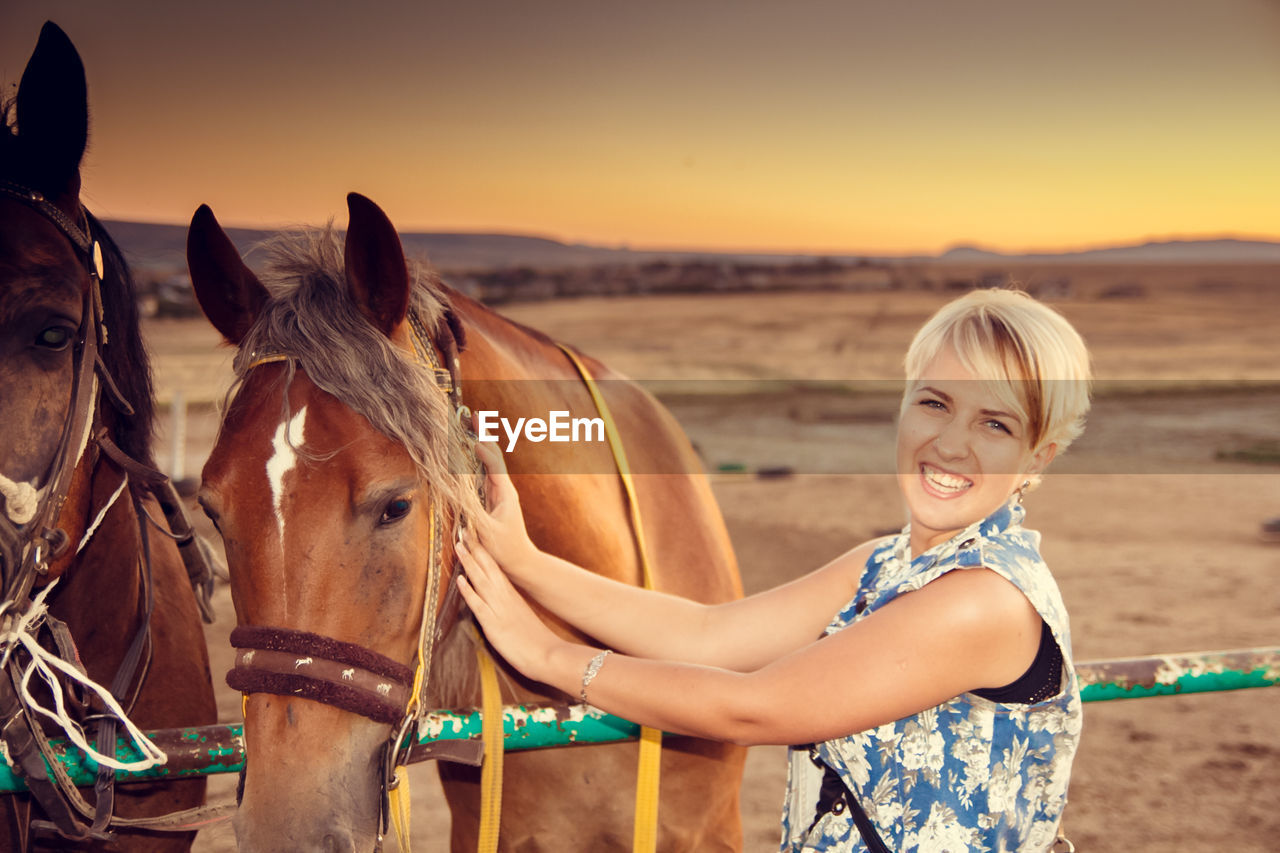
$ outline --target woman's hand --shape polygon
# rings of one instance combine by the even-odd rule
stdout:
[[[506,573],[514,572],[516,583],[520,580],[519,570],[529,563],[538,550],[528,536],[518,494],[506,469],[502,453],[494,445],[478,444],[475,452],[487,471],[485,491],[488,515],[475,521],[474,530],[487,555]]]
[[[459,589],[490,643],[500,655],[525,675],[536,680],[545,680],[541,673],[554,647],[565,642],[549,629],[515,588],[491,555],[472,533],[467,533],[455,548],[466,575],[458,578]]]

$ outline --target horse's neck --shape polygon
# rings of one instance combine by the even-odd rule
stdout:
[[[574,419],[603,417],[577,369],[556,342],[542,334],[510,322],[484,309],[475,313],[464,363],[463,401],[478,418],[481,411],[489,410],[490,439],[496,438],[510,473],[568,475],[524,478],[519,484],[528,532],[542,548],[607,576],[628,580],[636,571],[636,558],[626,500],[616,473],[618,464],[602,434],[588,430],[578,438],[562,433],[559,438],[511,437],[507,428],[519,433],[519,418],[540,419],[548,429],[554,415],[567,412]],[[636,395],[619,394],[615,375],[597,364],[590,368],[615,387],[597,383],[603,397],[612,397],[612,417],[624,434],[628,433]]]
[[[143,586],[142,581],[143,562],[142,535],[130,488],[119,471],[104,458],[100,458],[84,478],[78,475],[61,515],[61,524],[68,534],[67,552],[50,568],[60,578],[50,612],[68,624],[86,664],[93,678],[111,677],[138,624],[142,605]],[[150,539],[152,559],[157,559],[163,545],[154,534]]]
[[[576,374],[554,341],[542,334],[513,322],[471,300],[461,298],[454,300],[454,309],[466,330],[466,346],[461,355],[463,387],[467,405],[474,410],[482,403],[496,408],[517,398],[528,398],[529,387],[520,388],[522,382],[552,381],[576,378]]]
[[[546,416],[550,408],[562,407],[560,400],[567,382],[576,382],[578,376],[562,351],[546,336],[510,321],[465,297],[451,298],[452,307],[465,329],[466,346],[460,354],[463,402],[474,414],[487,409],[510,419],[533,416]],[[445,638],[433,676],[435,699],[446,706],[467,706],[480,704],[480,689],[473,639],[461,624]],[[537,478],[537,494],[529,493],[524,508],[532,533],[546,526],[539,521],[546,514],[572,519],[581,517],[570,494],[562,494],[567,485],[562,478]],[[520,676],[500,663],[505,673],[503,695],[505,701],[541,701],[545,698]],[[504,456],[512,474],[537,469],[541,456],[522,445]]]

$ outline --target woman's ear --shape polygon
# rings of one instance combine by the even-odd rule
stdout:
[[[1042,474],[1055,457],[1057,449],[1057,443],[1051,442],[1043,445],[1032,454],[1032,460],[1031,464],[1027,470],[1028,474],[1038,475]]]

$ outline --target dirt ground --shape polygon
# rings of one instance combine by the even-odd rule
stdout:
[[[1280,372],[1273,335],[1280,310],[1280,268],[1156,269],[1091,267],[1071,272],[1071,295],[1053,302],[1089,340],[1099,378],[1097,400],[1085,435],[1028,499],[1028,526],[1038,529],[1071,614],[1077,661],[1189,651],[1280,645],[1280,545],[1262,543],[1256,534],[1262,519],[1280,515],[1280,469],[1273,451],[1280,446]],[[890,473],[894,402],[877,382],[894,378],[911,332],[946,296],[936,292],[599,299],[508,306],[503,313],[578,346],[663,393],[714,471],[729,466],[744,473],[713,473],[713,484],[734,540],[748,593],[817,567],[878,531],[899,527],[904,520]],[[1194,850],[1273,851],[1280,833],[1280,692],[1265,690],[1089,704],[1066,817],[1067,833],[1082,851]],[[231,357],[203,321],[165,321],[148,326],[162,401],[181,389],[188,402],[203,403],[221,397]],[[753,748],[741,797],[748,852],[775,849],[785,773],[783,747]],[[420,764],[413,772],[415,851],[444,851],[446,817],[431,767]],[[180,474],[196,477],[216,427],[216,412],[199,404],[189,412]],[[217,684],[231,662],[226,639],[234,621],[225,587],[219,590],[220,620],[208,630]],[[203,832],[195,848],[206,853],[235,849],[229,826]],[[219,700],[222,720],[239,721],[238,698],[223,686]],[[173,425],[167,420],[158,455],[172,470]],[[222,776],[213,781],[214,798],[230,799],[235,780]],[[1259,451],[1271,463],[1220,459],[1219,454]],[[752,471],[789,467],[791,476],[758,477]],[[712,398],[713,383],[688,380],[734,380]],[[1137,283],[1117,290],[1123,298],[1103,298],[1108,286]],[[839,383],[854,383],[866,393],[855,398]]]

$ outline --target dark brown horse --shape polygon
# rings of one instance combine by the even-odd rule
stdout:
[[[0,132],[0,562],[6,666],[0,676],[0,723],[11,760],[40,761],[25,740],[32,737],[30,702],[19,701],[21,674],[32,658],[17,638],[18,617],[40,609],[33,600],[44,594],[49,618],[26,626],[27,636],[52,648],[53,629],[64,623],[90,679],[110,689],[129,718],[143,730],[213,723],[216,713],[200,619],[186,569],[164,517],[175,510],[173,497],[154,470],[150,448],[154,414],[149,366],[140,333],[135,293],[122,257],[101,226],[79,203],[79,163],[87,140],[87,100],[83,67],[73,46],[58,27],[46,23]],[[184,850],[195,833],[164,834],[120,828],[114,843],[98,837],[118,828],[117,819],[166,814],[203,803],[204,781],[120,786],[113,794],[104,784],[86,793],[87,815],[68,804],[68,798],[28,775],[29,795],[0,797],[0,849],[25,850],[43,831],[48,849]],[[69,714],[91,738],[114,745],[119,721],[100,716],[102,702],[67,686]],[[52,694],[41,688],[32,696],[48,706]],[[60,656],[72,660],[76,651],[64,643]],[[63,736],[61,728],[44,721],[50,735]],[[66,835],[91,836],[72,845]]]
[[[187,255],[197,296],[208,318],[239,351],[235,364],[239,382],[203,474],[201,501],[224,535],[242,647],[232,684],[248,692],[245,727],[248,762],[236,827],[241,850],[371,850],[376,843],[381,751],[401,710],[367,695],[338,695],[330,677],[301,678],[292,670],[313,665],[312,651],[357,671],[379,667],[403,698],[419,647],[419,625],[441,619],[447,576],[432,586],[433,565],[450,572],[451,537],[459,516],[480,511],[467,471],[471,440],[454,415],[459,403],[514,419],[563,411],[594,417],[593,403],[565,353],[543,335],[510,322],[420,271],[408,271],[395,228],[371,201],[352,194],[345,246],[330,230],[283,247],[261,282],[244,264],[206,207],[195,214]],[[695,455],[675,421],[650,396],[591,359],[584,360],[602,383],[635,471],[666,472],[635,477],[657,589],[710,602],[741,594],[726,530]],[[508,850],[630,850],[638,747],[626,743],[513,753],[506,758],[500,842]],[[506,456],[534,538],[543,548],[625,582],[640,583],[641,573],[623,492],[607,446],[523,442]],[[738,800],[744,750],[730,745],[668,738],[662,757],[658,850],[737,850],[742,845]],[[480,704],[467,630],[454,629],[435,650],[425,701],[453,707]],[[480,800],[477,768],[441,761],[439,769],[453,817],[452,849],[475,850]],[[569,698],[507,672],[503,701],[536,703]],[[461,402],[445,390],[456,354]],[[281,666],[259,656],[274,649],[288,652]]]

